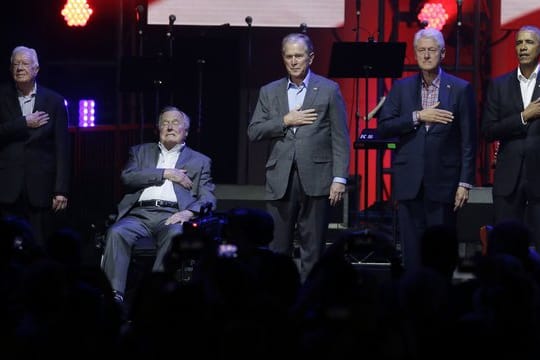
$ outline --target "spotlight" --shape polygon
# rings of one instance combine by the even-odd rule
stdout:
[[[95,101],[91,99],[80,99],[79,102],[79,127],[95,127]]]
[[[426,27],[441,30],[446,23],[449,16],[444,7],[442,3],[425,3],[418,15],[417,18],[421,24],[428,22]]]
[[[62,9],[61,14],[64,18],[68,26],[79,26],[84,27],[89,19],[93,11],[87,3],[86,0],[68,0]]]

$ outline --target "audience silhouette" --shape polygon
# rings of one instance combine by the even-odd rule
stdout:
[[[125,315],[112,298],[110,284],[98,265],[88,266],[82,262],[83,237],[72,229],[63,229],[53,234],[45,250],[36,245],[30,228],[24,220],[12,217],[0,219],[0,304],[2,351],[10,359],[42,358],[49,355],[59,359],[105,356],[160,359],[170,357],[171,350],[185,356],[211,357],[217,359],[246,356],[262,359],[297,356],[312,356],[318,358],[340,358],[358,356],[388,359],[449,359],[461,356],[531,359],[539,358],[540,318],[539,256],[530,246],[530,229],[519,221],[506,221],[495,224],[489,234],[486,255],[478,254],[471,279],[459,280],[454,277],[458,262],[456,231],[443,226],[428,227],[422,237],[422,266],[414,271],[399,268],[383,277],[351,260],[373,250],[393,263],[400,263],[393,245],[386,234],[374,230],[345,231],[328,247],[302,285],[295,262],[289,257],[271,252],[267,246],[273,237],[273,218],[262,209],[236,208],[216,217],[220,225],[213,232],[187,232],[175,240],[166,271],[145,273],[136,289],[131,307]],[[193,275],[187,280],[178,276],[178,259],[192,259]],[[194,247],[194,237],[199,236],[200,244]]]

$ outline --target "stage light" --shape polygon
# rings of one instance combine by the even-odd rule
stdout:
[[[95,127],[95,101],[90,99],[80,99],[79,102],[79,127]]]
[[[86,0],[68,0],[61,12],[61,14],[66,22],[68,26],[80,26],[82,27],[86,25],[93,11],[87,3]]]
[[[440,30],[442,29],[449,17],[449,15],[444,8],[443,4],[439,3],[426,3],[422,8],[419,13],[417,17],[420,23],[427,22],[427,28],[434,28]]]

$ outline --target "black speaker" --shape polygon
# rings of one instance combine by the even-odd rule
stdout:
[[[245,185],[223,184],[216,184],[215,194],[217,198],[217,212],[225,212],[233,208],[240,207],[256,208],[266,210],[266,202],[264,198],[265,194],[264,185]],[[348,227],[348,210],[349,204],[347,192],[344,198],[337,206],[330,208],[330,220],[329,229],[342,229]]]
[[[494,214],[491,187],[477,187],[471,189],[469,193],[469,201],[457,212],[457,234],[459,242],[459,254],[461,259],[467,259],[473,256],[481,249],[480,236],[480,230],[483,225],[492,225],[494,221]]]

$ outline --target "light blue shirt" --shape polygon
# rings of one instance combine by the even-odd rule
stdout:
[[[302,105],[304,101],[310,76],[310,72],[309,70],[306,76],[300,85],[297,85],[288,78],[288,85],[287,90],[289,110],[301,110]]]

